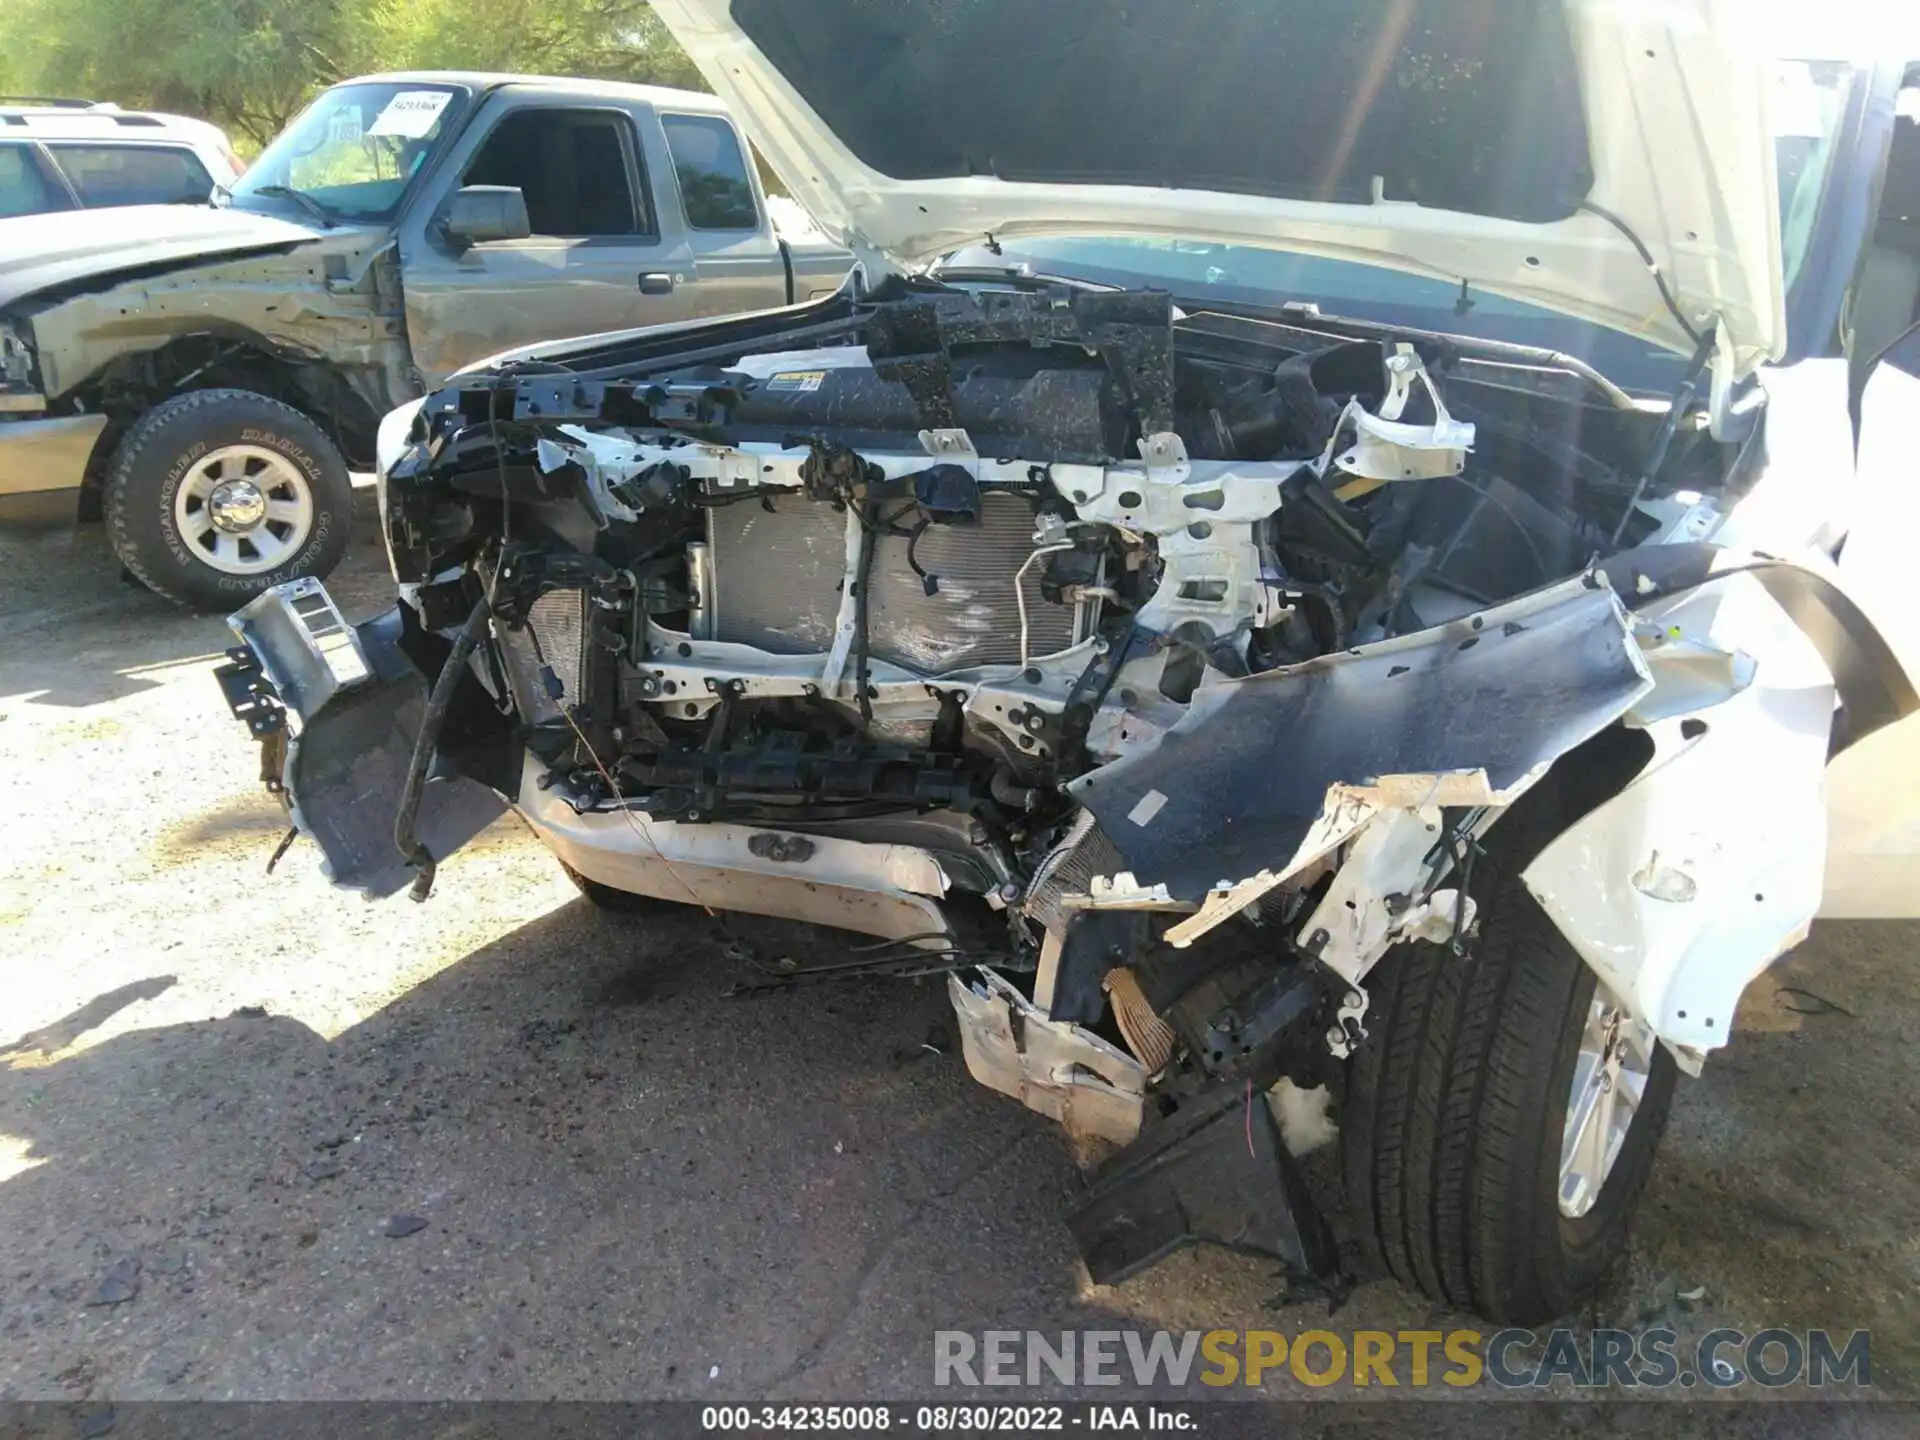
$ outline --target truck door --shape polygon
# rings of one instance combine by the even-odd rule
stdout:
[[[457,369],[510,347],[691,318],[696,312],[691,298],[692,258],[675,216],[662,216],[648,181],[647,150],[631,110],[586,99],[571,104],[508,89],[491,96],[401,230],[402,277],[412,350],[424,384],[431,390]],[[525,238],[462,245],[448,237],[443,222],[454,192],[464,185],[515,186],[525,196],[530,232]]]
[[[744,145],[732,121],[722,114],[661,111],[658,116],[673,174],[665,182],[675,188],[697,274],[696,314],[707,317],[775,307],[788,303],[786,264],[767,218],[762,197]]]

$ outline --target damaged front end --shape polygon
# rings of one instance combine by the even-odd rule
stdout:
[[[244,644],[225,680],[268,750],[268,774],[340,883],[378,895],[431,886],[434,866],[510,804],[578,878],[628,894],[807,921],[877,938],[781,985],[854,975],[946,973],[970,1073],[1116,1153],[1070,1221],[1095,1281],[1112,1282],[1197,1239],[1279,1257],[1297,1279],[1330,1282],[1338,1263],[1267,1097],[1330,1085],[1366,1033],[1369,971],[1403,940],[1467,949],[1476,922],[1470,872],[1481,838],[1554,768],[1605,750],[1623,803],[1647,756],[1608,737],[1690,719],[1741,691],[1731,650],[1652,604],[1670,595],[1594,565],[1688,531],[1684,518],[1739,491],[1745,461],[1685,417],[1651,414],[1552,366],[1476,360],[1471,346],[1371,340],[1238,316],[1177,313],[1165,294],[973,290],[894,282],[875,295],[486,370],[426,399],[381,478],[382,521],[404,605],[354,630],[308,582],[267,594],[233,619]],[[1645,856],[1542,857],[1542,901],[1561,920],[1569,878],[1591,863],[1631,889]],[[1744,936],[1732,967],[1750,973],[1792,938],[1785,921]],[[1638,1016],[1687,1047],[1715,1044],[1652,1007]],[[1617,966],[1603,975],[1631,1007],[1658,998]]]

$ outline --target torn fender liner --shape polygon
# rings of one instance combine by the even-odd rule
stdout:
[[[1291,667],[1201,688],[1188,714],[1155,745],[1091,772],[1066,788],[1092,812],[1140,886],[1162,885],[1174,900],[1198,902],[1216,887],[1262,872],[1290,870],[1348,834],[1326,813],[1330,797],[1359,805],[1508,804],[1559,756],[1601,730],[1652,687],[1619,599],[1595,577],[1579,577],[1443,626]]]
[[[332,882],[379,899],[410,884],[413,872],[394,842],[394,823],[427,700],[427,684],[400,646],[403,619],[397,608],[353,628],[368,674],[325,694],[303,718],[297,737],[290,745],[284,780],[296,825],[322,848]],[[437,777],[424,786],[416,831],[434,859],[443,860],[504,812],[504,802],[492,791],[465,777]],[[254,624],[243,632],[269,674],[290,675],[319,656],[302,626]]]
[[[1293,1280],[1332,1281],[1338,1274],[1338,1248],[1291,1155],[1285,1150],[1264,1092],[1235,1084],[1220,1086],[1175,1113],[1117,1156],[1097,1175],[1087,1197],[1067,1215],[1067,1223],[1095,1284],[1117,1285],[1188,1244],[1209,1243],[1280,1260]]]
[[[1653,600],[1682,593],[1731,573],[1750,573],[1816,648],[1833,678],[1843,709],[1835,721],[1830,756],[1920,709],[1920,696],[1889,643],[1853,600],[1832,580],[1798,564],[1732,551],[1707,542],[1641,546],[1609,557],[1600,567],[1611,585],[1636,608]]]
[[[405,679],[381,680],[341,692],[307,724],[291,755],[285,782],[304,828],[325,853],[332,882],[377,897],[389,896],[412,882],[414,872],[394,842],[394,824],[426,705],[426,686],[415,671]],[[464,777],[437,777],[426,781],[415,828],[418,839],[437,862],[446,859],[504,811],[504,803],[491,791]]]

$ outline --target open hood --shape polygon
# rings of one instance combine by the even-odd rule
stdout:
[[[1717,391],[1784,351],[1785,325],[1776,182],[1762,62],[1745,0],[1171,0],[1131,5],[1085,0],[654,0],[658,11],[801,204],[866,262],[910,271],[973,241],[1039,234],[1157,234],[1291,249],[1425,274],[1570,313],[1684,352],[1718,323]]]

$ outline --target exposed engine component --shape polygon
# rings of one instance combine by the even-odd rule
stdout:
[[[905,499],[882,515],[867,576],[869,651],[873,658],[933,675],[983,665],[1011,665],[1019,661],[1019,617],[1025,605],[1031,654],[1050,655],[1066,649],[1087,633],[1086,606],[1045,591],[1040,571],[1021,568],[1034,547],[1036,506],[1031,495],[1002,491],[978,497],[976,510],[966,519],[937,517],[916,500]],[[834,642],[845,577],[850,514],[826,505],[799,500],[791,503],[719,506],[709,509],[708,584],[694,632],[700,638],[749,645],[780,655],[826,653]],[[1022,596],[1013,594],[1017,573]]]

